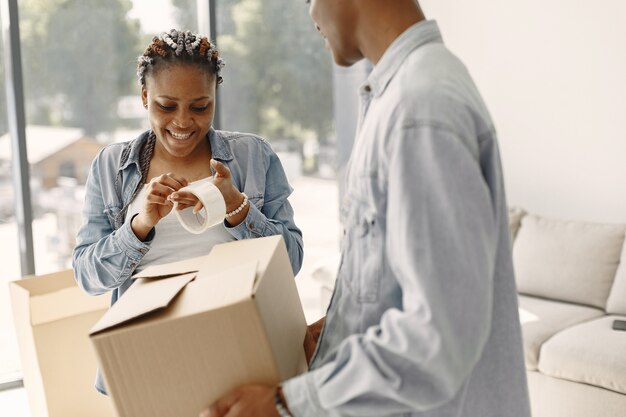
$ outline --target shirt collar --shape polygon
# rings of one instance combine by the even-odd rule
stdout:
[[[210,128],[208,135],[209,140],[212,154],[212,158],[217,160],[224,161],[229,161],[233,159],[232,153],[230,149],[227,145],[225,140],[220,132]]]
[[[397,38],[391,43],[379,61],[374,67],[367,80],[361,87],[362,92],[372,92],[374,96],[380,96],[385,90],[390,81],[401,66],[401,64],[413,50],[426,44],[434,42],[443,42],[436,20],[423,20],[413,25],[407,29]]]
[[[129,156],[123,158],[123,162],[119,169],[120,171],[125,169],[131,164],[137,164],[140,158],[140,155],[145,143],[148,141],[153,131],[149,130],[144,132],[134,140],[130,141],[124,151],[124,153]]]

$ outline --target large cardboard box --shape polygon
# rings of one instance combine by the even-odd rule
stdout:
[[[284,241],[280,235],[216,245],[207,256],[146,269],[135,277],[136,281],[92,330],[91,338],[101,365],[109,393],[120,417],[197,417],[205,407],[234,387],[247,383],[274,384],[306,370],[306,362],[303,349],[306,324]]]
[[[52,274],[28,277],[9,283],[15,325],[20,352],[24,382],[32,417],[110,417],[115,416],[111,401],[94,390],[95,373],[97,364],[88,335],[90,330],[108,308],[109,296],[92,297],[84,293],[76,284],[71,269]]]

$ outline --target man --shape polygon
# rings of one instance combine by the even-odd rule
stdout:
[[[342,258],[334,295],[319,340],[315,337],[323,321],[312,325],[305,348],[318,344],[308,373],[283,382],[280,387],[242,386],[214,403],[202,416],[406,416],[525,417],[530,416],[507,219],[507,209],[495,130],[489,114],[464,65],[446,49],[435,21],[426,21],[416,0],[311,0],[310,13],[338,65],[349,66],[366,57],[375,67],[360,91],[361,109],[356,139],[347,171],[347,194],[341,210],[345,231]]]

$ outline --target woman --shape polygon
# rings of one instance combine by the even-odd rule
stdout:
[[[148,112],[151,129],[130,142],[113,144],[104,148],[94,160],[87,183],[83,215],[84,222],[78,233],[73,258],[75,277],[80,287],[89,294],[96,295],[112,291],[112,305],[132,283],[130,276],[147,266],[207,254],[215,244],[235,240],[281,234],[285,240],[294,274],[299,271],[303,255],[301,230],[294,224],[292,208],[287,199],[292,191],[278,158],[264,139],[254,135],[219,131],[212,128],[215,107],[216,88],[222,81],[220,74],[223,64],[218,51],[206,37],[175,30],[154,38],[138,61],[137,73],[141,87],[141,99]],[[210,228],[201,234],[190,234],[180,225],[173,210],[193,206],[195,211],[201,206],[192,194],[177,191],[190,183],[213,176],[212,182],[221,192],[225,201],[227,216],[224,223]],[[95,387],[104,394],[103,381],[99,377]]]

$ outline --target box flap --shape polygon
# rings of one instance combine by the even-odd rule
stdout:
[[[49,274],[36,276],[34,275],[25,276],[20,279],[12,282],[17,286],[21,287],[28,292],[31,296],[42,295],[55,292],[67,288],[76,286],[72,269],[65,270]]]
[[[37,325],[47,323],[73,316],[100,310],[106,310],[109,306],[110,301],[108,296],[102,295],[95,297],[87,295],[79,288],[76,286],[72,288],[68,288],[49,294],[32,297],[30,301],[31,311],[31,325]]]
[[[143,278],[162,278],[184,274],[198,271],[203,262],[207,258],[207,254],[202,256],[165,264],[151,266],[133,276],[132,279]]]
[[[215,310],[251,298],[257,267],[257,261],[250,261],[230,268],[219,270],[211,270],[203,269],[199,271],[196,280],[189,284],[189,290],[182,295],[180,302],[176,302],[168,313],[168,317],[176,317],[194,314],[202,311]]]
[[[109,297],[105,295],[97,296],[89,296],[80,289],[75,282],[72,270],[65,270],[56,273],[38,276],[29,276],[19,280],[11,282],[11,286],[25,293],[29,300],[29,312],[31,325],[38,325],[51,322],[73,316],[90,312],[107,309],[109,304]]]
[[[139,317],[167,306],[184,287],[195,278],[196,272],[163,279],[157,279],[145,278],[137,279],[133,284],[90,331],[90,335],[92,335],[120,324]]]
[[[262,276],[274,255],[277,248],[281,243],[283,239],[281,235],[275,235],[273,236],[241,240],[215,245],[207,257],[202,262],[201,269],[216,271],[228,269],[235,265],[241,264],[243,253],[249,259],[257,262],[257,277]]]

